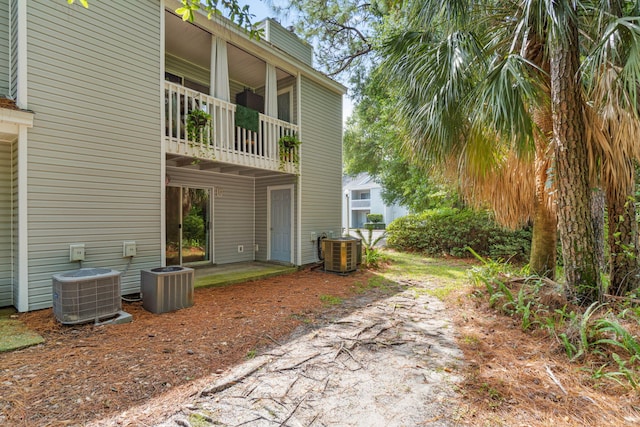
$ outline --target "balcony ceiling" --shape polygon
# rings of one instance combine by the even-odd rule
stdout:
[[[256,178],[274,176],[281,176],[286,174],[284,172],[253,168],[248,166],[236,165],[215,161],[202,159],[196,162],[191,157],[172,154],[167,154],[166,158],[168,167],[175,167],[194,170],[198,170],[232,175],[247,176]]]
[[[179,17],[166,11],[165,28],[165,48],[167,53],[179,57],[208,70],[210,66],[211,50],[211,37],[210,33],[193,24],[184,21]],[[255,89],[265,86],[265,62],[233,45],[228,44],[228,52],[229,74],[230,79],[241,83],[245,86]],[[277,68],[277,79],[287,78],[289,74]]]

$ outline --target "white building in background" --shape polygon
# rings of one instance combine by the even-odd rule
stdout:
[[[343,229],[347,229],[362,228],[367,221],[367,214],[383,214],[383,223],[388,224],[397,218],[407,215],[409,212],[407,208],[396,204],[392,205],[387,205],[382,198],[382,186],[366,173],[362,173],[354,177],[347,176],[343,176],[343,206],[342,221]]]

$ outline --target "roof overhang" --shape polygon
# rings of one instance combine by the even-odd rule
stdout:
[[[347,90],[345,86],[333,80],[324,74],[306,64],[264,40],[257,41],[251,40],[246,32],[229,20],[219,15],[214,15],[209,19],[204,11],[200,10],[194,16],[194,24],[199,26],[204,29],[225,39],[230,43],[234,44],[249,53],[262,58],[269,58],[270,63],[294,76],[300,71],[304,76],[325,87],[339,94],[345,94]],[[166,9],[174,13],[176,9],[182,7],[182,3],[177,0],[166,0],[165,5]]]
[[[34,115],[32,112],[5,108],[0,108],[0,142],[13,142],[18,138],[20,127],[32,127]]]

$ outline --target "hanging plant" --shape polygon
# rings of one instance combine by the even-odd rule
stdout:
[[[186,128],[189,141],[200,141],[200,137],[202,134],[202,142],[207,143],[209,142],[209,134],[208,129],[211,122],[211,115],[203,110],[195,109],[187,114]]]
[[[299,163],[299,154],[297,148],[303,143],[294,135],[283,135],[278,141],[279,146],[280,162],[280,170],[284,170],[286,162],[291,161],[297,166]]]

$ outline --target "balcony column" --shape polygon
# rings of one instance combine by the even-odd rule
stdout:
[[[276,69],[274,65],[266,62],[265,95],[265,115],[276,118],[278,117],[277,89],[277,82]]]
[[[230,102],[229,73],[228,69],[227,46],[226,41],[217,37],[212,34],[211,39],[210,86],[210,95],[227,102]]]

